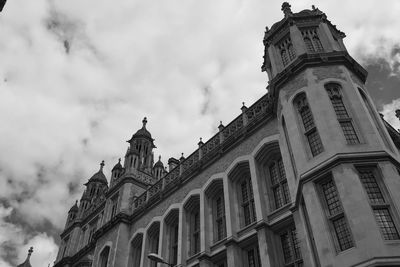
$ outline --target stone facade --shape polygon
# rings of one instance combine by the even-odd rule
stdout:
[[[113,168],[109,185],[101,168],[88,182],[79,205],[75,204],[69,212],[55,266],[60,267],[91,266],[108,267],[129,267],[167,266],[146,257],[153,252],[173,266],[226,267],[242,266],[249,267],[320,266],[332,267],[357,266],[400,266],[400,156],[400,134],[379,116],[364,86],[367,73],[347,52],[342,40],[346,36],[327,20],[326,15],[316,8],[293,14],[288,3],[282,5],[285,17],[267,30],[264,38],[265,50],[263,69],[270,77],[269,92],[250,107],[243,106],[241,114],[226,126],[220,125],[216,134],[208,142],[199,141],[199,148],[186,158],[170,159],[168,171],[160,160],[154,164],[153,156],[154,140],[146,128],[147,119],[143,119],[143,127],[132,136],[123,167],[120,162]]]

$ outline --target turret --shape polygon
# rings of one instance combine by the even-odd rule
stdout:
[[[169,158],[168,162],[169,168],[168,166],[170,172],[172,170],[179,165],[179,160],[173,157],[171,157],[172,158]]]
[[[83,214],[91,205],[93,203],[99,199],[104,197],[105,193],[106,192],[108,188],[108,184],[107,179],[103,172],[104,162],[103,160],[100,164],[100,168],[98,172],[97,172],[90,178],[86,184],[83,184],[87,187],[86,188],[82,196],[80,203],[80,209],[79,207],[80,214]]]
[[[78,200],[76,200],[75,204],[72,206],[68,212],[68,215],[66,225],[65,227],[67,227],[75,221],[75,220],[78,216],[78,210],[79,212],[78,204]]]
[[[152,149],[156,147],[154,144],[154,140],[149,132],[146,128],[147,118],[145,117],[142,122],[143,124],[142,128],[137,131],[131,138],[131,139],[127,141],[130,145],[125,157],[125,164],[124,162],[125,167],[128,172],[132,169],[140,170],[151,174],[154,161]]]
[[[114,166],[111,173],[112,173],[111,178],[110,185],[113,186],[116,182],[118,179],[122,174],[124,170],[124,169],[121,164],[121,159],[120,157],[118,163]]]
[[[164,166],[161,160],[161,156],[159,156],[159,160],[154,164],[153,170],[153,174],[157,179],[161,179],[164,175],[165,173]]]
[[[391,165],[389,158],[394,162],[398,157],[398,153],[390,137],[365,88],[367,71],[349,55],[343,43],[344,34],[331,23],[323,12],[314,7],[295,13],[287,2],[281,6],[285,17],[266,31],[264,39],[265,50],[262,70],[267,72],[270,79],[268,91],[274,102],[274,108],[280,133],[279,143],[283,161],[286,166],[289,195],[297,197],[297,203],[300,207],[293,208],[294,215],[297,209],[305,213],[308,221],[303,227],[309,232],[309,237],[316,251],[314,255],[323,255],[317,262],[311,263],[304,262],[304,266],[357,266],[373,257],[377,258],[383,255],[392,255],[389,246],[383,254],[379,254],[389,238],[383,235],[386,225],[394,224],[390,208],[385,209],[385,219],[378,217],[374,205],[375,197],[371,192],[385,192],[385,182],[390,191],[394,184],[392,180],[397,179],[395,169],[386,167]],[[304,246],[307,239],[299,236],[298,242]],[[382,198],[391,198],[388,194]],[[393,226],[391,231],[397,231]]]

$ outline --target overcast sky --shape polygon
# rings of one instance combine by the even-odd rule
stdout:
[[[46,266],[55,260],[59,234],[63,229],[67,211],[80,196],[84,188],[82,184],[99,168],[99,164],[104,158],[107,177],[119,157],[123,157],[127,147],[126,141],[141,127],[141,120],[147,115],[149,129],[155,139],[155,157],[161,154],[164,164],[169,157],[179,157],[181,152],[188,156],[196,147],[200,137],[206,140],[216,133],[220,119],[226,124],[239,114],[242,101],[248,106],[266,93],[267,75],[261,72],[264,28],[283,18],[280,1],[254,0],[202,0],[137,1],[133,0],[106,1],[102,0],[9,0],[0,16],[0,267],[14,266],[24,260],[29,246],[35,246],[31,261],[33,267]],[[397,130],[400,126],[392,111],[400,105],[400,0],[379,1],[375,0],[351,1],[338,0],[320,1],[297,0],[291,2],[294,13],[309,7],[313,4],[326,13],[331,21],[347,34],[345,42],[351,55],[370,71],[368,82],[369,91],[379,109]]]

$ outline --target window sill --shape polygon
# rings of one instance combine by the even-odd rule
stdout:
[[[223,239],[216,241],[210,246],[211,251],[212,251],[224,245],[227,239],[225,236]]]
[[[238,236],[240,236],[254,229],[257,223],[256,221],[253,222],[249,224],[250,225],[245,226],[242,228],[237,232]]]
[[[198,252],[194,254],[189,256],[187,260],[186,261],[187,264],[189,264],[197,260],[197,258],[200,254],[200,252]]]
[[[272,211],[271,213],[267,215],[269,221],[270,220],[275,219],[277,217],[283,214],[289,210],[290,210],[290,208],[292,204],[292,202],[290,202],[281,207]]]

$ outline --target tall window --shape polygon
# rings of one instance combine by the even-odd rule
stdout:
[[[256,221],[256,217],[254,199],[253,191],[251,181],[251,177],[244,179],[240,182],[241,203],[244,219],[244,226],[246,226]]]
[[[200,252],[200,216],[199,211],[195,211],[192,215],[191,222],[191,253],[192,251],[191,256]]]
[[[295,51],[290,37],[287,37],[281,41],[278,45],[278,49],[280,52],[282,61],[284,66],[288,65],[296,56],[296,52]]]
[[[274,209],[277,209],[281,207],[290,202],[290,195],[287,182],[286,177],[285,171],[283,163],[282,158],[280,158],[276,161],[273,161],[271,165],[269,167],[269,171],[271,183],[271,188],[273,193],[274,203]]]
[[[302,35],[306,46],[307,52],[308,52],[310,53],[324,51],[323,50],[322,44],[320,40],[317,32],[317,28],[307,28],[309,29],[305,29],[301,30]]]
[[[147,233],[148,247],[149,253],[153,253],[158,254],[159,248],[159,241],[160,227],[160,223],[158,222],[154,222],[149,228]],[[150,261],[150,267],[157,267],[157,262],[153,261]]]
[[[178,233],[179,227],[178,223],[177,225],[176,223],[171,229],[170,242],[171,246],[170,263],[174,265],[178,264],[177,263],[178,251],[178,237],[179,231]]]
[[[258,243],[257,245],[252,247],[245,250],[246,254],[245,257],[246,255],[247,266],[250,267],[261,267],[261,263],[259,250]]]
[[[97,220],[95,220],[95,221],[91,223],[89,227],[90,227],[88,241],[89,244],[93,239],[93,236],[95,232],[97,229]]]
[[[215,200],[215,228],[216,236],[215,241],[217,241],[221,240],[226,237],[225,216],[225,209],[224,205],[223,192],[222,195],[217,196]]]
[[[325,87],[329,96],[335,112],[340,125],[344,134],[346,140],[348,144],[356,144],[360,143],[360,142],[353,125],[352,120],[343,102],[341,91],[341,85],[334,83],[330,83],[325,85]]]
[[[293,225],[292,227],[290,227],[280,234],[280,237],[282,249],[284,260],[285,266],[290,267],[299,267],[303,266],[303,262],[301,253],[298,239],[297,238],[296,229]]]
[[[131,263],[132,264],[128,265],[133,267],[136,266],[140,266],[141,260],[142,249],[143,239],[143,234],[139,233],[132,241],[131,246],[132,251],[131,252]]]
[[[99,266],[102,267],[106,267],[108,266],[107,262],[108,263],[109,254],[110,248],[107,246],[108,247],[104,248],[100,255]]]
[[[376,167],[361,167],[357,168],[359,175],[361,181],[368,196],[369,202],[375,216],[378,225],[385,240],[395,240],[400,239],[399,234],[392,217],[391,212],[390,205],[380,188],[377,181],[377,171]]]
[[[323,152],[323,146],[317,129],[314,123],[314,119],[305,94],[303,93],[296,97],[294,101],[300,116],[303,123],[304,133],[308,142],[312,155],[315,156]]]
[[[334,238],[336,246],[338,251],[343,251],[350,248],[354,246],[353,241],[349,227],[341,204],[336,186],[333,181],[332,177],[330,177],[321,184],[321,189],[325,205],[325,209],[331,228],[334,233]]]
[[[118,203],[118,194],[116,194],[116,195],[112,197],[111,202],[111,217],[109,218],[113,218],[117,213]]]
[[[179,210],[177,209],[172,209],[165,218],[165,232],[166,236],[163,239],[164,243],[163,243],[166,249],[165,253],[167,262],[168,262],[175,265],[177,264],[178,253],[179,229]]]

